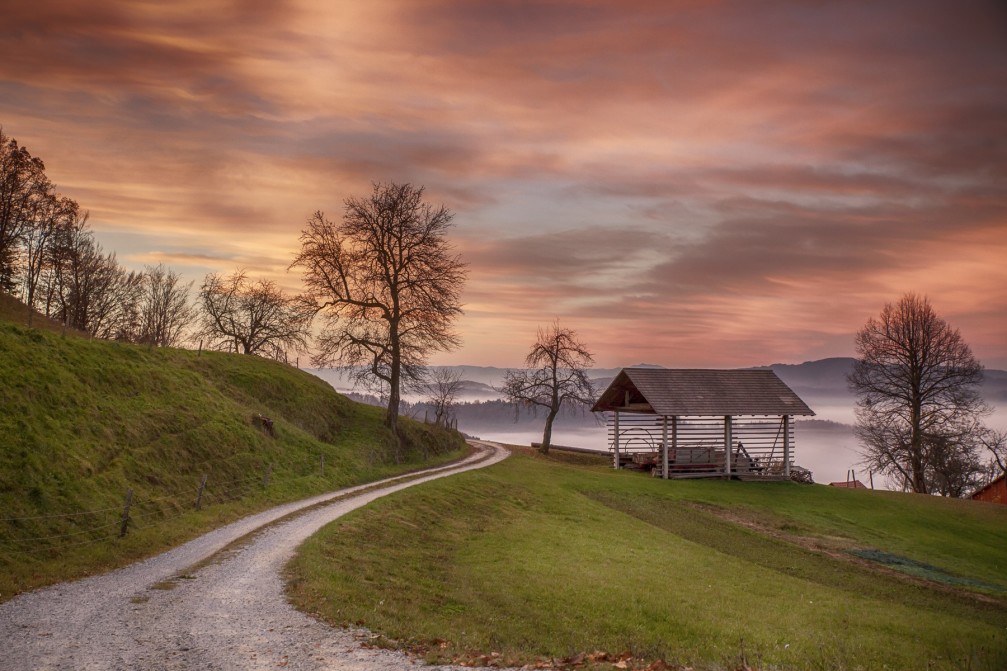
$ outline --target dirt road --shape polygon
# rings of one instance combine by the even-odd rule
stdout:
[[[507,457],[505,449],[488,443],[474,443],[477,453],[459,464],[432,470],[412,480],[393,479],[339,491],[272,509],[218,529],[171,551],[111,573],[24,594],[0,605],[0,669],[12,671],[47,669],[155,670],[166,669],[338,669],[346,671],[389,671],[417,666],[402,653],[361,648],[360,633],[332,628],[290,607],[284,595],[280,573],[300,543],[327,523],[382,496],[424,482],[495,463]],[[260,529],[250,540],[223,551],[232,542]],[[305,507],[309,509],[289,519],[269,524]],[[194,565],[211,557],[212,561],[195,570]]]

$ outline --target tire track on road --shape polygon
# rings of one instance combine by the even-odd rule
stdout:
[[[165,553],[117,571],[20,595],[0,606],[0,668],[13,671],[43,669],[302,669],[306,670],[385,671],[410,667],[414,663],[400,652],[362,648],[355,632],[335,629],[294,609],[286,600],[281,572],[299,545],[322,526],[378,498],[424,482],[497,463],[510,454],[502,447],[490,443],[473,442],[476,453],[456,464],[342,490],[277,507],[232,523]]]

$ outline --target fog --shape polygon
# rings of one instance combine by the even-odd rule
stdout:
[[[872,475],[858,463],[862,460],[853,430],[855,422],[855,397],[847,390],[841,360],[824,360],[796,366],[784,366],[777,373],[788,382],[815,413],[813,418],[795,418],[794,463],[811,471],[816,483],[844,481],[852,468],[857,479],[870,487]],[[515,420],[513,411],[506,411],[490,420],[471,421],[460,410],[457,427],[468,435],[509,444],[528,445],[541,440],[544,418],[523,414]],[[590,415],[568,414],[559,417],[553,431],[552,444],[591,449],[608,455],[607,428]],[[461,372],[466,383],[458,399],[459,404],[498,400],[501,396],[494,388],[501,384],[504,369],[481,367],[457,366],[452,368]],[[334,369],[311,369],[310,372],[326,380],[342,394],[354,391],[352,381],[343,373]],[[1007,405],[1000,403],[984,421],[992,428],[1007,431]],[[422,402],[429,395],[422,391],[409,391],[403,394],[403,400],[413,403]],[[888,488],[883,476],[874,476],[874,488]],[[835,370],[822,375],[821,368],[828,365],[837,366]],[[593,371],[608,377],[616,371]],[[809,377],[807,371],[814,371],[814,377]]]

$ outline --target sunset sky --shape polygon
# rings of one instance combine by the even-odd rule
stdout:
[[[853,355],[853,332],[907,290],[926,294],[990,368],[1007,368],[1007,3],[992,0],[807,2],[591,0],[532,2],[494,0],[190,1],[8,0],[0,13],[0,127],[43,160],[58,189],[88,209],[100,243],[130,269],[163,262],[198,284],[207,272],[242,268],[297,292],[301,278],[287,271],[305,221],[316,209],[338,219],[346,196],[367,194],[375,180],[425,184],[429,200],[455,211],[454,243],[470,266],[460,350],[436,357],[434,363],[518,366],[539,327],[556,318],[579,333],[603,368],[645,362],[677,367],[734,367]]]

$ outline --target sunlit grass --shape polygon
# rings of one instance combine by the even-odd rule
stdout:
[[[543,658],[570,658],[597,650],[631,655],[640,665],[662,660],[704,669],[739,668],[744,662],[759,668],[832,669],[1002,668],[1007,662],[1007,603],[1003,598],[948,590],[884,573],[845,558],[841,547],[862,547],[864,542],[933,563],[959,551],[967,558],[955,567],[959,573],[1004,584],[1005,575],[990,576],[1003,559],[1002,535],[1007,515],[982,505],[965,506],[915,497],[875,497],[864,505],[819,486],[715,482],[670,482],[528,456],[518,456],[492,468],[439,481],[389,497],[330,526],[306,544],[291,568],[291,593],[297,604],[336,623],[360,623],[406,646],[418,646],[431,659],[476,659],[496,652],[505,663],[524,664]],[[920,514],[940,520],[923,539],[914,537]]]
[[[438,462],[459,456],[464,448],[459,435],[405,421],[406,449],[396,464],[394,439],[382,425],[383,410],[350,402],[319,378],[285,365],[250,356],[143,347],[71,337],[0,321],[0,599],[7,599],[17,591],[111,568],[166,548],[243,515],[279,503],[417,468],[428,452]],[[127,536],[119,539],[120,521],[127,490],[134,491]],[[275,435],[269,436],[252,420],[257,414],[273,418]],[[198,512],[195,505],[203,475],[208,479]]]

